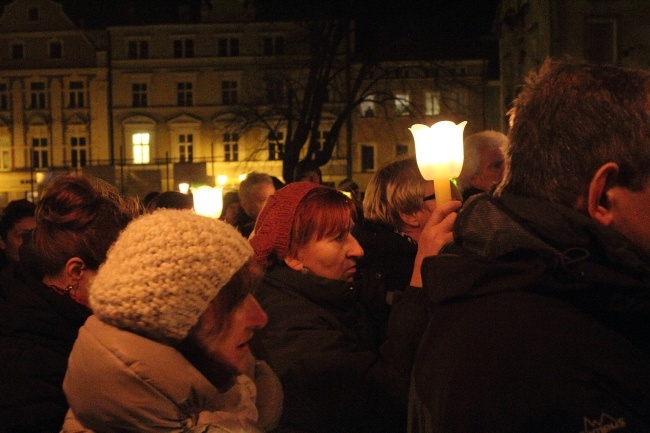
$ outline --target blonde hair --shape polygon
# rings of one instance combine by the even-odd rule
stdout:
[[[423,208],[423,202],[425,181],[420,172],[415,157],[390,162],[375,172],[366,189],[363,204],[364,217],[370,221],[382,223],[396,229],[402,229],[403,223],[400,213],[411,214]]]

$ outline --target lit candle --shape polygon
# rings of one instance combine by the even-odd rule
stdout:
[[[416,124],[409,128],[414,137],[417,164],[424,179],[433,181],[437,205],[451,200],[451,188],[450,179],[459,176],[463,163],[463,133],[466,121],[462,122],[457,125],[450,121],[440,121],[430,127],[420,124]]]

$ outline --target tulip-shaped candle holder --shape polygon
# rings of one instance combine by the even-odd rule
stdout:
[[[451,190],[450,179],[459,176],[463,163],[463,133],[466,121],[462,122],[457,125],[450,121],[440,121],[429,127],[422,124],[416,124],[409,128],[414,137],[417,163],[422,176],[427,180],[433,180],[437,205],[451,200]]]
[[[221,213],[223,205],[222,197],[223,187],[219,186],[211,187],[207,185],[203,185],[195,189],[196,188],[192,188],[195,212],[202,215],[214,218],[218,218]]]

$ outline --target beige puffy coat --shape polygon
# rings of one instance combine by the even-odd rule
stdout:
[[[258,362],[255,369],[255,383],[246,375],[236,377],[236,384],[224,394],[218,390],[174,348],[102,322],[92,315],[80,330],[71,354],[63,386],[70,408],[62,429],[63,433],[96,431],[107,432],[257,432],[273,427],[277,422],[281,413],[282,391],[278,379],[266,364]]]

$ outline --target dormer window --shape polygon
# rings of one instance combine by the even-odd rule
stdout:
[[[24,45],[21,43],[13,43],[11,46],[11,58],[14,60],[22,60],[24,57]]]
[[[62,58],[62,45],[60,41],[51,41],[49,45],[49,57],[52,59],[58,59]]]

